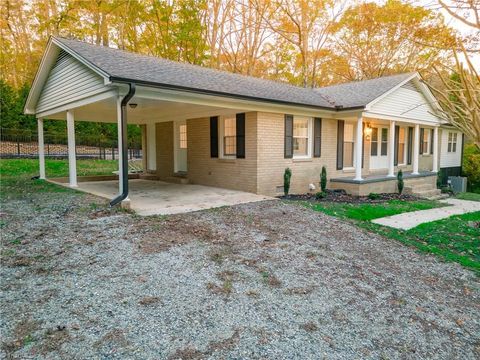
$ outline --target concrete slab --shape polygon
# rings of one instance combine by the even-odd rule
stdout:
[[[219,207],[266,200],[272,200],[275,198],[244,192],[200,185],[167,183],[167,182],[138,179],[129,181],[129,190],[130,208],[140,215],[164,215],[189,212]],[[118,193],[118,181],[92,181],[79,183],[78,190],[90,193],[104,198],[111,199]]]
[[[372,222],[377,224],[404,230],[409,230],[423,223],[431,222],[447,218],[454,215],[459,215],[472,212],[480,211],[480,202],[471,201],[456,199],[448,199],[439,201],[452,206],[404,213],[372,220]]]

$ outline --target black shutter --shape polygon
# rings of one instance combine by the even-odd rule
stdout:
[[[412,158],[413,140],[413,135],[414,129],[413,127],[409,127],[408,130],[408,136],[407,155],[407,164],[410,165],[412,164]]]
[[[238,113],[240,114],[236,114],[236,158],[245,158],[245,113]]]
[[[394,165],[397,166],[398,164],[398,158],[399,140],[399,134],[400,128],[399,126],[395,126],[395,131],[394,156]]]
[[[343,168],[343,164],[344,144],[344,120],[338,120],[337,123],[337,170],[342,170]]]
[[[320,118],[314,118],[314,157],[321,157],[321,143],[322,123],[322,119]]]
[[[216,116],[210,118],[210,146],[211,158],[218,158],[218,117]]]
[[[284,149],[284,157],[287,158],[293,158],[293,115],[285,114],[285,128]]]
[[[423,152],[423,145],[424,131],[425,129],[424,128],[420,128],[420,132],[419,147],[419,154],[421,155]]]
[[[433,154],[433,149],[434,151],[433,145],[434,129],[431,129],[430,140],[430,154],[434,155]]]

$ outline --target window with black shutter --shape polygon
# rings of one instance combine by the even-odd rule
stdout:
[[[285,114],[284,123],[285,130],[284,141],[284,157],[287,158],[293,158],[293,115],[287,114]]]

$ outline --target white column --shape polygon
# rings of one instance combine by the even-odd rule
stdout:
[[[363,137],[363,120],[362,115],[359,115],[357,119],[356,139],[355,144],[355,176],[354,180],[362,180],[362,159]]]
[[[38,146],[39,168],[39,178],[42,179],[46,179],[45,164],[45,158],[44,141],[43,120],[44,119],[39,118],[38,120],[37,118],[38,134]]]
[[[388,175],[389,177],[393,177],[395,176],[394,172],[395,144],[395,121],[390,121],[389,138],[389,142],[388,147],[389,145],[388,154]]]
[[[122,98],[118,95],[117,102],[116,110],[117,112],[117,122],[118,144],[118,164],[119,186],[119,193],[122,193],[123,189],[123,173],[122,164],[123,154],[121,146],[122,142],[122,129],[121,108],[121,104]]]
[[[74,115],[73,110],[67,110],[67,129],[68,147],[69,169],[69,183],[70,187],[77,187],[76,157],[75,134]]]
[[[420,143],[419,145],[420,139],[420,129],[418,124],[416,124],[415,127],[414,134],[413,159],[412,164],[413,162],[413,170],[412,174],[418,174],[419,162],[419,155],[420,147],[419,149]]]
[[[433,144],[433,155],[432,153],[433,159],[432,172],[438,172],[438,127],[435,127],[434,129]]]

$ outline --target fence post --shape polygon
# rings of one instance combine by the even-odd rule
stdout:
[[[19,138],[17,135],[17,155],[20,156],[20,145]]]
[[[115,160],[115,148],[112,146],[111,150],[112,154],[112,160]]]

